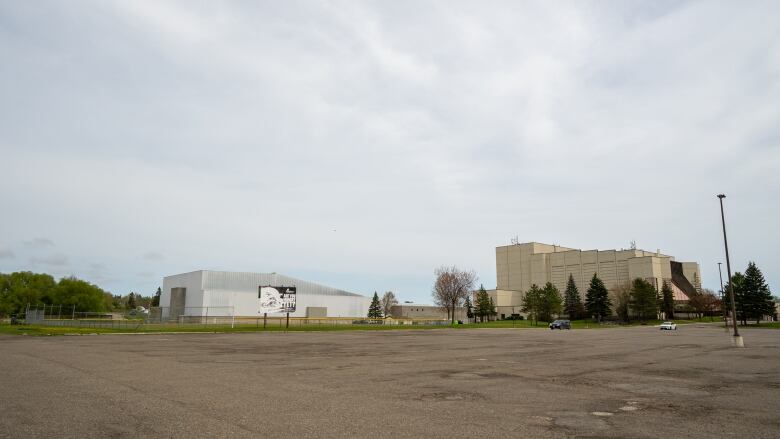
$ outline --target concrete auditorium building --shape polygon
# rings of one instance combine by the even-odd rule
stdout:
[[[672,288],[676,302],[686,302],[689,295],[701,290],[701,277],[699,264],[695,262],[677,262],[673,256],[637,249],[607,250],[583,250],[534,242],[529,242],[496,247],[496,260],[497,288],[488,292],[496,305],[498,317],[507,317],[512,314],[519,314],[525,292],[529,290],[533,284],[543,286],[548,282],[554,284],[563,295],[569,276],[573,277],[583,301],[591,279],[595,272],[609,290],[621,285],[629,284],[635,278],[645,279],[659,289],[665,280]]]

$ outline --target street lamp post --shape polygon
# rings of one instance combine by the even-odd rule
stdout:
[[[725,224],[725,218],[723,208],[723,198],[727,197],[723,193],[716,196],[719,198],[720,204],[725,251],[726,255],[727,273],[729,281],[729,289],[734,333],[734,337],[736,345],[742,347],[743,343],[742,339],[738,332],[736,319],[737,319],[733,286],[733,281],[731,273],[726,231]]]
[[[726,306],[724,303],[724,295],[725,293],[722,280],[721,262],[718,262],[719,273],[720,283],[720,290],[721,308],[723,316],[726,333],[728,333],[727,315]]]

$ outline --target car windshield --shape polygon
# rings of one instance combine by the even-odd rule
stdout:
[[[666,325],[670,325],[673,323],[671,322],[665,322],[662,324]]]

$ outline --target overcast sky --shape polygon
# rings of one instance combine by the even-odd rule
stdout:
[[[780,291],[780,2],[701,1],[318,2],[0,1],[0,272],[24,270],[81,277],[117,294],[154,292],[166,275],[203,269],[281,273],[364,294],[394,290],[401,300],[429,302],[434,268],[445,264],[476,270],[486,288],[496,287],[495,248],[515,238],[585,249],[642,248],[701,263],[704,287],[719,289],[717,262],[725,262],[717,193],[724,192],[732,268],[742,272],[751,259],[762,269],[775,295]]]

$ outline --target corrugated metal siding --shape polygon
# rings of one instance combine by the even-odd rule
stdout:
[[[161,307],[170,307],[170,298],[171,288],[186,288],[185,305],[189,307],[194,306],[201,306],[203,299],[202,294],[203,290],[202,285],[202,271],[196,271],[194,272],[184,273],[176,275],[168,276],[163,279],[163,284],[160,302]]]
[[[186,307],[191,307],[191,313],[207,312],[195,308],[202,307],[216,308],[211,312],[224,312],[228,308],[237,316],[258,316],[258,287],[262,285],[285,286],[297,286],[297,311],[290,316],[299,317],[305,316],[307,307],[326,307],[328,317],[365,317],[371,299],[365,296],[274,273],[257,273],[210,271],[198,271],[165,277],[161,307],[169,306],[170,298],[170,287],[187,287],[186,300]]]
[[[231,291],[240,290],[250,290],[257,291],[258,286],[264,285],[279,286],[296,286],[298,295],[355,296],[366,297],[361,295],[290,277],[274,273],[257,273],[235,272],[209,271],[203,271],[203,290]]]

